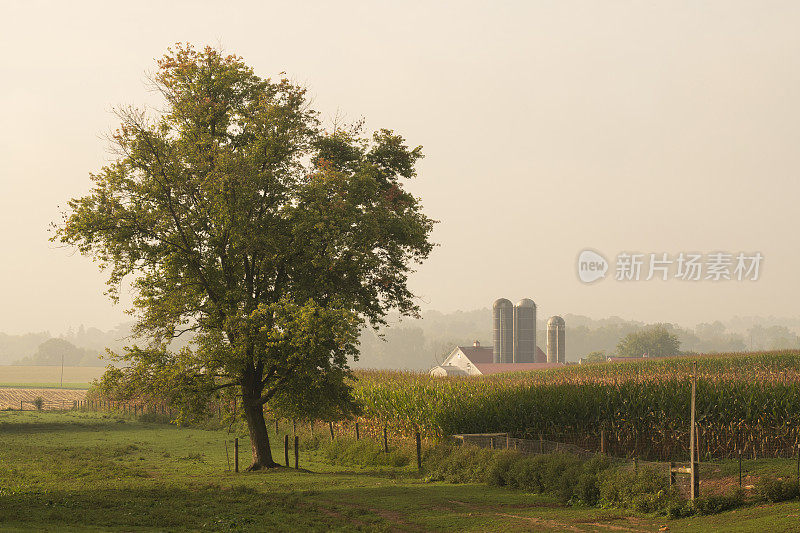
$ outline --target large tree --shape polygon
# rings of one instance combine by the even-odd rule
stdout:
[[[644,356],[655,357],[671,356],[680,354],[680,342],[677,336],[671,332],[664,324],[657,324],[635,332],[630,333],[620,340],[617,346],[617,354],[626,357],[640,357]]]
[[[265,404],[294,405],[305,414],[315,405],[327,415],[334,411],[345,415],[354,408],[348,382],[348,358],[357,354],[359,328],[365,323],[377,327],[391,308],[413,316],[418,310],[406,281],[414,264],[426,259],[432,248],[429,237],[434,222],[422,213],[419,200],[404,189],[402,181],[413,177],[422,148],[409,149],[403,138],[386,129],[364,136],[361,126],[322,128],[303,88],[285,79],[274,81],[257,76],[239,57],[179,44],[160,60],[152,81],[166,101],[159,113],[128,108],[118,111],[122,124],[110,139],[118,158],[91,176],[94,189],[86,196],[71,200],[53,239],[76,247],[81,253],[94,257],[108,273],[109,295],[117,300],[121,284],[129,282],[135,296],[136,332],[151,340],[145,347],[134,346],[118,356],[129,364],[108,373],[104,382],[170,396],[183,404],[199,406],[219,389],[236,390],[249,429],[254,469],[273,466],[264,416]],[[170,340],[188,331],[196,333],[194,346],[175,352],[168,350]]]

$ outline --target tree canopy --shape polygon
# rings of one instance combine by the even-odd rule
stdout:
[[[677,336],[670,332],[668,328],[661,324],[658,324],[629,334],[622,338],[617,346],[617,351],[618,355],[626,357],[641,357],[645,355],[652,357],[672,356],[680,354],[680,343]]]
[[[170,395],[174,402],[199,410],[216,390],[235,387],[250,431],[254,468],[273,466],[263,412],[265,403],[344,416],[357,408],[350,397],[348,357],[357,357],[359,326],[379,326],[390,309],[414,316],[419,310],[406,283],[414,265],[426,259],[433,247],[429,239],[434,222],[423,214],[419,200],[404,189],[404,181],[414,177],[422,148],[409,148],[402,137],[385,128],[366,136],[362,124],[324,129],[303,88],[285,79],[275,81],[257,76],[241,58],[212,49],[178,45],[160,60],[152,82],[165,99],[165,108],[157,113],[130,107],[119,110],[121,125],[110,140],[118,158],[92,175],[93,189],[88,195],[71,200],[53,239],[76,247],[81,253],[94,257],[108,273],[109,296],[116,299],[123,282],[129,281],[135,296],[136,333],[152,341],[114,356],[130,365],[107,372],[105,383],[121,395],[144,391]],[[166,349],[172,339],[190,331],[195,332],[195,344],[176,352]]]

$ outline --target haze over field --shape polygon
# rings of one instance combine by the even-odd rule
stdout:
[[[397,320],[397,315],[388,317],[389,326],[377,333],[370,329],[362,330],[359,360],[352,363],[355,368],[365,368],[427,370],[438,363],[458,345],[470,345],[476,340],[486,347],[492,344],[491,309],[452,312],[425,311],[420,319]],[[84,326],[56,335],[46,332],[11,335],[0,332],[0,383],[16,381],[15,370],[2,365],[60,365],[62,352],[67,366],[104,367],[109,360],[97,358],[108,348],[118,352],[135,342],[131,335],[132,323],[128,322],[106,331]],[[670,331],[677,335],[681,351],[700,353],[790,349],[800,349],[800,319],[768,317],[737,317],[725,322],[702,323],[689,327],[669,326]],[[620,340],[628,334],[649,327],[643,322],[610,317],[597,320],[583,316],[566,314],[566,360],[574,362],[596,350],[613,356]],[[537,345],[546,349],[545,320],[538,320]],[[185,346],[192,337],[185,336],[175,341],[173,348]],[[38,381],[28,378],[25,382]]]
[[[541,317],[557,314],[672,322],[686,326],[739,316],[797,316],[800,252],[793,230],[800,179],[800,103],[800,4],[790,2],[754,3],[720,1],[697,4],[601,3],[353,2],[288,4],[238,1],[225,10],[209,2],[111,4],[104,2],[4,2],[0,10],[0,43],[7,52],[0,60],[5,82],[0,89],[5,126],[0,133],[0,245],[6,253],[0,265],[0,330],[9,333],[49,330],[57,335],[87,323],[108,331],[124,320],[129,299],[114,307],[103,294],[103,278],[91,261],[48,243],[47,223],[58,220],[60,206],[89,188],[88,175],[111,158],[101,137],[118,123],[109,110],[119,104],[158,104],[143,80],[167,46],[177,41],[216,45],[243,56],[262,76],[285,74],[307,85],[318,109],[354,120],[364,115],[370,128],[389,126],[426,151],[419,178],[409,186],[439,223],[432,238],[441,245],[411,280],[424,310],[480,309],[499,297],[535,299]],[[576,276],[575,259],[583,248],[594,248],[611,259],[620,252],[762,252],[765,261],[756,282],[606,281],[583,285]]]

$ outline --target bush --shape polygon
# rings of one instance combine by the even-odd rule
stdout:
[[[641,468],[638,473],[629,468],[618,468],[604,471],[599,474],[599,489],[600,501],[604,506],[630,508],[643,513],[668,512],[681,500],[676,488],[670,488],[668,477],[665,473],[651,468]]]
[[[695,501],[685,501],[673,500],[669,505],[667,511],[668,516],[673,519],[682,518],[698,514],[705,515],[710,515],[738,508],[744,505],[744,491],[738,487],[726,495],[715,495],[697,498]]]
[[[43,409],[44,404],[44,400],[41,396],[37,396],[32,402],[36,409],[40,411]]]
[[[360,439],[360,440],[341,438],[332,441],[320,435],[316,435],[303,440],[302,448],[306,450],[314,450],[320,453],[328,463],[339,465],[382,466],[402,467],[408,465],[412,458],[412,453],[409,449],[403,448],[390,449],[389,453],[384,452],[383,446],[377,442],[369,439]]]
[[[519,453],[515,451],[503,450],[497,454],[488,474],[488,484],[496,486],[509,486],[509,471],[514,464],[521,460],[523,456]]]
[[[599,477],[600,473],[611,468],[612,464],[610,460],[606,457],[597,455],[582,464],[582,471],[576,482],[573,492],[573,498],[582,503],[593,506],[597,504],[600,499]]]
[[[781,502],[800,498],[800,484],[796,478],[792,478],[782,479],[769,476],[764,476],[756,483],[755,491],[759,498],[766,501],[773,502]]]
[[[432,481],[444,481],[452,483],[468,483],[473,482],[484,483],[489,481],[496,453],[492,450],[469,445],[455,446],[448,444],[440,444],[427,451],[423,457],[423,466],[427,474],[427,478]]]
[[[744,491],[738,487],[730,493],[725,495],[715,495],[699,498],[694,501],[693,506],[696,512],[703,515],[714,514],[734,509],[740,507],[744,504]]]

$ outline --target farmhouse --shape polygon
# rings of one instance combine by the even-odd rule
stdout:
[[[565,321],[559,316],[552,316],[547,323],[547,354],[543,352],[536,343],[536,304],[532,299],[524,298],[515,305],[503,297],[493,303],[493,347],[483,347],[476,340],[472,347],[458,346],[451,352],[442,364],[431,369],[430,374],[438,377],[453,376],[482,375],[559,367],[565,365]]]
[[[494,355],[493,348],[481,346],[476,340],[473,346],[457,346],[440,365],[433,368],[429,373],[434,376],[440,377],[451,376],[486,375],[510,372],[535,370],[562,367],[563,363],[546,363],[546,353],[536,347],[536,360],[541,362],[525,363],[493,363]]]

